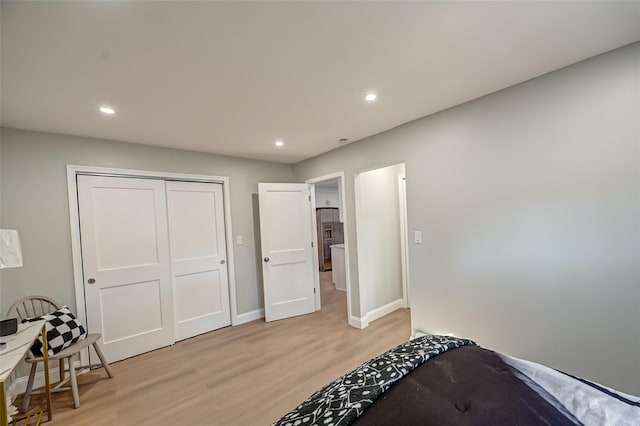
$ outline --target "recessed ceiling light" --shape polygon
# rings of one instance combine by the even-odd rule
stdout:
[[[348,143],[348,139],[346,138],[341,138],[339,141],[340,144],[344,144],[343,145]]]
[[[103,113],[106,114],[111,115],[115,114],[115,110],[112,108],[108,106],[100,106],[99,110]]]
[[[376,100],[377,96],[375,93],[369,93],[365,95],[365,100],[369,101],[373,101]]]
[[[284,146],[284,142],[281,140],[277,140],[275,143],[275,144],[277,147],[281,147]]]

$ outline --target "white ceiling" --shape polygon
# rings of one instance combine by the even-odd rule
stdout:
[[[357,140],[635,41],[640,40],[640,2],[241,2],[1,1],[1,118],[3,126],[102,138],[291,163],[337,148],[339,138]],[[113,105],[118,114],[107,118],[97,111],[101,104]],[[378,99],[369,105],[362,99],[367,91],[376,91]],[[284,148],[274,146],[275,139],[284,139]]]

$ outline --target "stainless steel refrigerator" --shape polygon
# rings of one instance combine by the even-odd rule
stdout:
[[[330,246],[336,244],[344,244],[343,224],[339,220],[339,212],[337,208],[316,208],[318,251],[319,267],[320,271],[331,271],[331,251]]]

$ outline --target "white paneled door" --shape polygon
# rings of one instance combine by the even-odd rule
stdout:
[[[181,340],[231,324],[228,287],[222,185],[213,183],[177,182],[166,182],[172,275],[176,325],[176,340]]]
[[[83,266],[88,330],[102,333],[102,347],[108,361],[113,362],[174,343],[174,317],[173,313],[167,217],[164,182],[159,180],[78,175],[77,180]]]
[[[168,181],[153,179],[78,175],[77,181],[86,310],[89,331],[102,333],[102,348],[109,363],[175,343],[180,340],[230,325],[230,312],[222,184]]]
[[[259,200],[265,309],[265,320],[271,321],[314,312],[315,308],[312,259],[313,251],[311,244],[311,206],[308,184],[259,183]]]

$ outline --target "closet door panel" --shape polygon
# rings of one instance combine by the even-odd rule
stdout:
[[[101,346],[108,361],[113,362],[174,343],[174,325],[165,193],[164,181],[159,180],[78,175],[78,195],[84,280],[88,331],[102,334]]]
[[[230,313],[226,257],[226,245],[222,185],[211,183],[181,182],[167,182],[166,184],[174,301],[176,320],[176,340],[180,340],[230,325]]]

